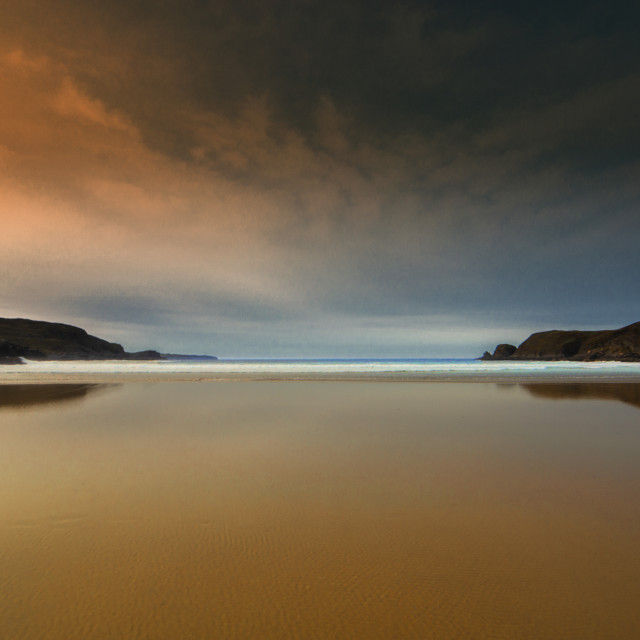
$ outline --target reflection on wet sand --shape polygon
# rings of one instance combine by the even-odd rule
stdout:
[[[533,384],[522,384],[521,386],[534,396],[543,398],[558,399],[588,399],[617,400],[640,408],[640,383],[562,383],[552,384],[537,383]]]
[[[89,394],[109,388],[119,386],[108,384],[12,384],[8,385],[0,385],[0,409],[7,407],[13,408],[26,407],[36,405],[47,405],[72,402],[85,399]]]
[[[551,402],[513,386],[507,393],[487,384],[237,383],[121,385],[117,394],[91,394],[91,402],[62,403],[42,409],[3,411],[0,433],[0,638],[27,640],[86,640],[120,638],[135,640],[328,638],[409,639],[493,638],[497,640],[635,638],[640,624],[640,554],[637,541],[640,528],[640,430],[633,428],[635,412],[618,403]]]

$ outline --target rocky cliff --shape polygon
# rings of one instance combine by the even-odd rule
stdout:
[[[588,361],[640,361],[640,321],[619,329],[596,331],[565,331],[557,330],[545,331],[533,334],[517,347],[506,344],[498,345],[492,355],[486,351],[481,360],[544,360],[548,361],[559,360]]]
[[[22,362],[22,358],[37,360],[148,360],[161,359],[162,355],[154,350],[128,354],[120,344],[107,341],[89,334],[83,329],[70,325],[24,319],[12,319],[0,318],[0,364],[14,364]]]

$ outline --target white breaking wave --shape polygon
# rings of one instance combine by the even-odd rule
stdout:
[[[640,363],[602,362],[556,362],[451,360],[252,360],[168,361],[46,361],[42,362],[28,361],[23,365],[2,367],[0,378],[10,372],[12,379],[23,374],[74,376],[83,375],[116,374],[154,377],[166,375],[171,377],[218,378],[238,376],[311,377],[400,377],[452,378],[537,377],[597,378],[640,377]]]

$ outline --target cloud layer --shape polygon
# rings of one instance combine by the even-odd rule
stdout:
[[[465,3],[242,3],[112,2],[95,7],[69,0],[55,7],[33,0],[3,11],[0,58],[0,215],[1,313],[75,322],[134,348],[210,351],[224,355],[473,355],[499,338],[522,339],[527,331],[552,325],[580,327],[623,324],[640,318],[637,290],[639,221],[639,128],[636,112],[640,91],[639,47],[631,26],[638,12],[626,3],[604,7],[589,3],[567,14],[543,2],[525,12],[500,2],[469,6]]]

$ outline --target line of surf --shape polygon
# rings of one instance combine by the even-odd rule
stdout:
[[[413,360],[270,360],[156,361],[125,362],[121,361],[29,361],[23,365],[9,365],[0,367],[0,382],[11,383],[22,381],[97,379],[186,380],[243,379],[339,379],[480,380],[552,380],[556,379],[577,380],[631,380],[640,382],[640,363],[602,362],[549,362],[513,361],[491,362],[472,360]]]

